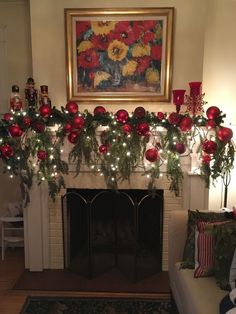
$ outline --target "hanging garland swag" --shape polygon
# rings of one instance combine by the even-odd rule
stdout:
[[[143,174],[150,178],[148,189],[153,189],[156,185],[156,180],[160,177],[162,168],[170,181],[170,189],[178,195],[183,175],[181,167],[181,157],[191,154],[193,149],[197,144],[197,153],[200,161],[199,172],[209,188],[210,179],[214,180],[233,169],[235,147],[232,141],[233,133],[231,129],[223,126],[223,120],[225,116],[218,107],[213,106],[207,109],[206,116],[200,115],[181,114],[177,112],[167,113],[159,112],[155,113],[146,111],[143,107],[137,107],[131,115],[124,109],[119,110],[114,114],[110,113],[102,106],[97,106],[94,110],[93,114],[87,111],[79,112],[78,103],[70,102],[60,110],[47,104],[41,106],[38,111],[15,111],[5,114],[0,122],[0,156],[5,166],[5,170],[10,176],[19,175],[24,183],[30,188],[33,176],[36,176],[39,184],[43,181],[48,182],[50,196],[54,199],[56,195],[64,185],[63,175],[68,173],[68,162],[73,162],[76,166],[76,176],[80,173],[81,164],[84,163],[95,173],[103,174],[108,188],[117,188],[119,183],[124,180],[129,180],[131,173],[138,168],[143,169]],[[68,157],[68,161],[63,160],[61,156],[64,141],[69,141],[71,147]],[[98,134],[97,129],[102,126],[102,131]],[[57,125],[57,131],[52,130]]]

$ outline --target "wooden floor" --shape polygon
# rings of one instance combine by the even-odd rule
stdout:
[[[106,295],[103,293],[86,292],[66,291],[57,291],[17,290],[12,290],[12,288],[18,279],[25,269],[24,264],[24,255],[23,248],[14,248],[16,249],[9,248],[6,252],[5,260],[0,262],[0,314],[19,314],[28,295],[29,296],[98,296],[115,297],[113,296],[124,297],[130,297],[134,296],[133,294],[121,293],[120,292],[118,296],[116,293],[106,293]],[[143,294],[138,295],[136,292],[135,296],[136,298],[141,297],[143,298]],[[168,294],[164,297],[169,298]]]

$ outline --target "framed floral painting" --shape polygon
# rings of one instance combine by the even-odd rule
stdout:
[[[67,86],[68,100],[83,101],[132,101],[168,101],[170,97],[171,73],[171,57],[174,8],[139,8],[129,9],[65,9],[66,50],[67,62]]]

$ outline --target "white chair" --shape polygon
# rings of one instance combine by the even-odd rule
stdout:
[[[15,203],[10,203],[8,206],[8,212],[4,216],[0,217],[0,222],[2,223],[1,227],[2,247],[2,260],[4,260],[5,255],[5,251],[8,246],[16,246],[17,243],[24,243],[24,220],[20,213],[20,211],[21,207],[19,202]]]

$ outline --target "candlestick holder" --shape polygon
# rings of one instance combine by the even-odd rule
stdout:
[[[186,95],[185,98],[185,104],[187,108],[187,111],[194,116],[198,115],[202,115],[204,111],[203,106],[208,102],[204,101],[204,99],[205,93],[202,93],[201,91],[201,87],[202,83],[200,82],[191,82],[189,83],[190,89],[190,95]]]
[[[186,90],[185,90],[179,89],[181,90],[174,90],[172,91],[173,97],[173,103],[175,104],[176,108],[176,112],[179,113],[180,111],[181,105],[185,104],[184,103],[184,97]]]

